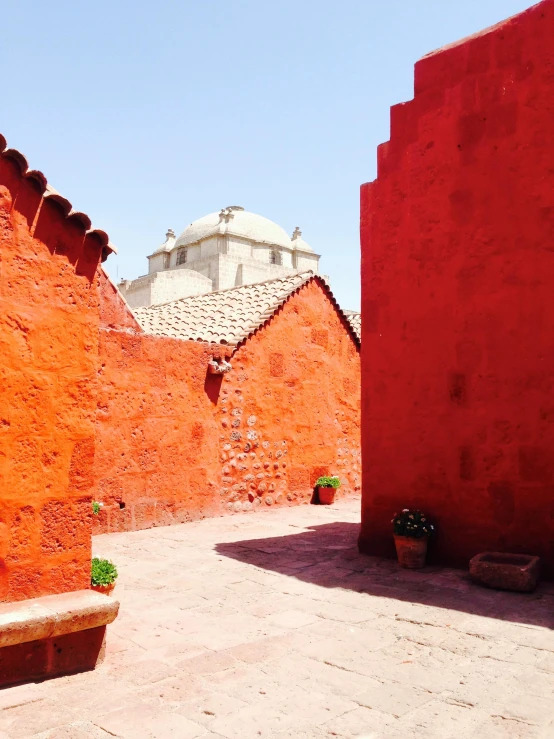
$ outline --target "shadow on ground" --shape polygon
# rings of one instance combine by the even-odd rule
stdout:
[[[554,628],[554,587],[550,584],[541,584],[533,594],[507,593],[487,589],[471,583],[466,571],[430,566],[418,571],[402,570],[395,561],[359,554],[357,547],[359,524],[346,522],[335,522],[314,526],[297,534],[277,537],[216,544],[216,551],[221,555],[323,587],[348,589],[370,595],[464,612],[514,622],[550,628]]]

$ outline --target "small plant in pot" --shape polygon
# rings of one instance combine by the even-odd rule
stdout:
[[[333,504],[335,498],[336,490],[341,486],[341,482],[338,476],[323,476],[317,479],[316,485],[320,504],[327,505]]]
[[[118,573],[116,567],[110,561],[105,559],[93,558],[91,565],[91,589],[109,596],[114,588]]]
[[[418,510],[403,509],[401,513],[395,515],[392,520],[395,544],[399,563],[401,567],[409,569],[421,569],[425,564],[428,540],[434,531],[434,527],[429,521],[425,514]]]

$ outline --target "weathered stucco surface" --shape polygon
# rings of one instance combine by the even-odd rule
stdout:
[[[438,537],[430,552],[436,560],[462,565],[483,549],[540,553],[551,575],[554,571],[553,481],[554,407],[552,395],[554,372],[554,206],[554,0],[547,0],[524,13],[477,36],[425,57],[415,67],[415,99],[391,109],[391,140],[379,148],[377,181],[362,188],[363,445],[364,465],[363,514],[360,546],[369,553],[393,554],[390,518],[399,507],[419,506],[438,523]]]
[[[85,588],[90,584],[91,498],[94,479],[93,475],[99,311],[95,275],[102,247],[94,236],[85,236],[85,228],[77,218],[65,218],[58,204],[42,198],[43,187],[34,179],[23,177],[14,159],[0,157],[0,490],[0,601],[12,601]]]
[[[269,322],[246,341],[231,358],[232,371],[223,377],[207,374],[208,361],[215,356],[230,356],[230,348],[219,345],[138,334],[133,318],[113,286],[102,277],[102,327],[100,333],[100,384],[97,416],[96,497],[105,505],[95,521],[95,531],[133,530],[255,508],[309,502],[318,475],[336,472],[344,481],[343,495],[360,489],[359,430],[359,353],[353,338],[320,284],[310,283],[292,296]]]

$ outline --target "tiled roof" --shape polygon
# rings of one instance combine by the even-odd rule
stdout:
[[[26,157],[22,153],[15,149],[6,148],[7,144],[5,137],[0,133],[0,156],[14,161],[18,166],[22,176],[33,180],[38,184],[43,198],[55,201],[61,208],[66,219],[74,219],[80,222],[86,230],[88,234],[94,234],[100,241],[102,249],[103,259],[111,252],[117,252],[116,248],[110,243],[108,235],[105,231],[91,228],[91,222],[89,217],[84,213],[74,210],[71,203],[51,186],[42,172],[35,170],[30,170]]]
[[[315,280],[323,287],[338,311],[345,319],[358,345],[359,337],[353,325],[337,304],[326,281],[311,271],[286,277],[197,296],[187,297],[160,305],[134,309],[134,313],[139,323],[145,332],[150,334],[236,346],[258,329],[297,291],[310,281]]]
[[[361,313],[354,311],[342,310],[357,337],[361,342]]]

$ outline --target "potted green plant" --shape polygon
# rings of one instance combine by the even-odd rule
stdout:
[[[399,563],[401,567],[409,569],[417,569],[425,566],[428,539],[434,533],[434,527],[429,521],[425,514],[418,510],[403,509],[400,514],[396,514],[392,520],[396,550]]]
[[[341,482],[338,476],[323,476],[318,478],[316,484],[320,504],[326,505],[330,505],[334,503],[336,491],[341,485]]]
[[[92,504],[92,510],[94,515],[99,515],[100,511],[103,506],[103,502],[93,501]]]
[[[109,596],[114,588],[118,573],[116,567],[110,561],[105,559],[93,558],[91,565],[91,589]]]

